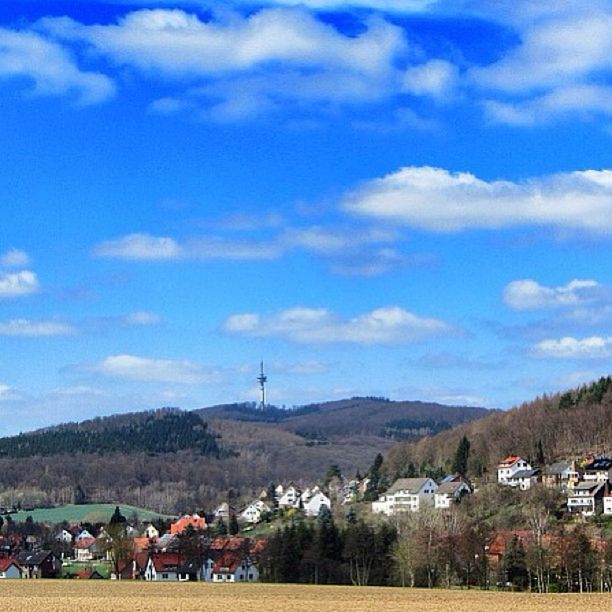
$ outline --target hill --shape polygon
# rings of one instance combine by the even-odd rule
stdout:
[[[250,404],[234,404],[184,412],[174,409],[120,415],[67,424],[0,440],[0,505],[9,506],[17,502],[29,507],[71,503],[75,501],[107,502],[116,500],[170,514],[186,511],[209,509],[230,494],[248,496],[257,493],[271,482],[290,481],[307,484],[321,479],[331,464],[336,464],[349,476],[367,469],[378,452],[386,452],[400,439],[415,439],[489,413],[481,408],[452,407],[418,402],[393,402],[378,398],[354,398],[349,400],[310,405],[291,410],[272,408],[260,411]]]
[[[44,508],[32,510],[23,510],[9,515],[14,522],[24,522],[30,515],[34,522],[49,524],[58,524],[64,521],[72,524],[89,522],[93,524],[101,522],[108,523],[116,508],[116,504],[70,504],[52,508]],[[119,508],[125,517],[129,518],[136,514],[141,521],[152,521],[161,518],[170,518],[169,516],[126,504],[122,504]]]
[[[387,467],[391,475],[399,475],[412,471],[426,472],[437,468],[448,470],[452,464],[454,454],[461,439],[465,436],[471,444],[467,470],[471,476],[495,478],[497,464],[501,458],[510,454],[521,454],[534,465],[579,457],[590,454],[612,452],[612,377],[604,377],[595,382],[561,393],[543,396],[506,412],[494,412],[483,418],[442,432],[432,437],[399,444],[389,455]]]

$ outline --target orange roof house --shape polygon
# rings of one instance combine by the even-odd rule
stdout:
[[[170,533],[173,535],[182,533],[188,526],[190,526],[197,530],[205,530],[207,526],[205,518],[201,517],[197,514],[185,515],[181,517],[175,522],[170,525]]]

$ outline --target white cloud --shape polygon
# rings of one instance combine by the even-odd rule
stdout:
[[[25,251],[13,248],[0,255],[0,267],[8,268],[23,267],[30,265],[30,257]]]
[[[145,311],[135,311],[125,316],[124,320],[127,325],[142,326],[152,326],[160,324],[162,320],[161,316],[156,313]]]
[[[209,384],[220,381],[220,371],[206,369],[200,365],[186,360],[176,360],[154,359],[125,354],[108,357],[98,364],[89,367],[88,369],[110,377],[146,382],[154,382],[188,384]]]
[[[350,319],[342,319],[322,308],[295,307],[270,316],[264,316],[254,313],[237,314],[229,317],[222,326],[225,331],[234,334],[258,337],[281,337],[293,342],[308,344],[348,343],[366,345],[389,344],[405,344],[419,341],[429,337],[451,332],[452,328],[444,322],[436,319],[419,317],[397,306],[390,306],[377,309]]]
[[[612,170],[590,170],[552,175],[521,182],[483,180],[469,173],[453,173],[436,167],[406,167],[382,178],[371,180],[345,196],[342,207],[349,212],[431,231],[448,232],[469,229],[490,229],[529,225],[541,225],[606,233],[612,232]]]
[[[607,358],[612,356],[612,337],[607,337],[593,336],[581,339],[568,336],[560,339],[549,339],[541,341],[533,347],[532,353],[536,356],[542,357],[563,358],[584,359]]]
[[[181,247],[172,238],[151,236],[152,235],[135,233],[113,240],[103,242],[94,248],[94,254],[101,257],[137,260],[172,260],[181,258],[183,254]]]
[[[13,273],[4,273],[0,272],[0,299],[6,297],[15,297],[37,293],[40,289],[39,283],[35,273],[28,270],[24,270]]]
[[[405,73],[403,79],[403,86],[404,90],[412,94],[430,96],[436,98],[445,98],[449,96],[457,85],[459,76],[457,67],[447,61],[441,60],[431,60],[423,64],[409,68]]]
[[[503,293],[504,301],[509,307],[518,310],[531,310],[545,308],[551,308],[563,306],[574,306],[591,301],[595,298],[595,293],[601,286],[597,281],[585,279],[575,279],[562,286],[556,287],[543,286],[536,281],[531,279],[514,280],[506,286]]]
[[[73,326],[57,321],[33,321],[25,319],[16,319],[6,322],[0,322],[0,335],[10,336],[33,337],[58,336],[75,334],[76,330]]]
[[[8,401],[12,401],[18,399],[19,399],[19,395],[13,388],[9,386],[4,384],[0,384],[0,402]]]
[[[401,72],[396,66],[398,59],[405,57],[409,46],[401,28],[377,16],[364,18],[364,31],[356,35],[346,35],[304,8],[270,8],[262,9],[245,16],[238,12],[219,11],[207,20],[179,9],[145,9],[131,12],[115,23],[106,25],[85,25],[68,18],[47,18],[40,21],[38,27],[61,39],[88,44],[99,54],[122,66],[127,66],[149,77],[178,83],[181,91],[161,98],[152,103],[150,110],[165,114],[189,110],[205,118],[220,121],[236,121],[274,111],[288,103],[314,103],[318,112],[324,112],[327,105],[377,101],[398,93],[401,88]]]
[[[34,83],[34,94],[56,96],[69,94],[74,96],[78,104],[83,105],[95,104],[106,100],[113,96],[115,91],[113,82],[105,75],[95,72],[86,72],[80,70],[68,52],[58,44],[47,39],[40,34],[29,31],[16,31],[0,28],[0,79],[26,78]]]

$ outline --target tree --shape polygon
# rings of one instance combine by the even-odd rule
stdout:
[[[231,513],[229,520],[229,524],[228,529],[230,535],[235,535],[239,533],[240,529],[237,518],[235,513]]]
[[[453,472],[463,475],[467,473],[468,462],[470,451],[470,442],[464,434],[458,445],[456,450],[452,468]]]
[[[514,587],[524,588],[527,583],[527,570],[525,550],[520,539],[515,535],[508,543],[502,561],[502,565],[507,583],[511,583]]]
[[[120,572],[125,563],[129,561],[133,556],[134,552],[133,541],[129,536],[127,532],[127,522],[123,521],[110,522],[106,528],[107,538],[100,542],[101,548],[105,548],[109,555],[116,576],[120,577]]]
[[[116,507],[112,516],[111,515],[110,523],[111,525],[118,524],[124,524],[126,523],[126,519],[121,513],[119,506],[116,506]]]

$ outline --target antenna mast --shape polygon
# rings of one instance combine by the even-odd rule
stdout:
[[[267,381],[267,377],[264,373],[264,364],[262,360],[260,363],[260,374],[257,380],[260,386],[261,399],[259,409],[264,410],[265,408],[265,384]]]

